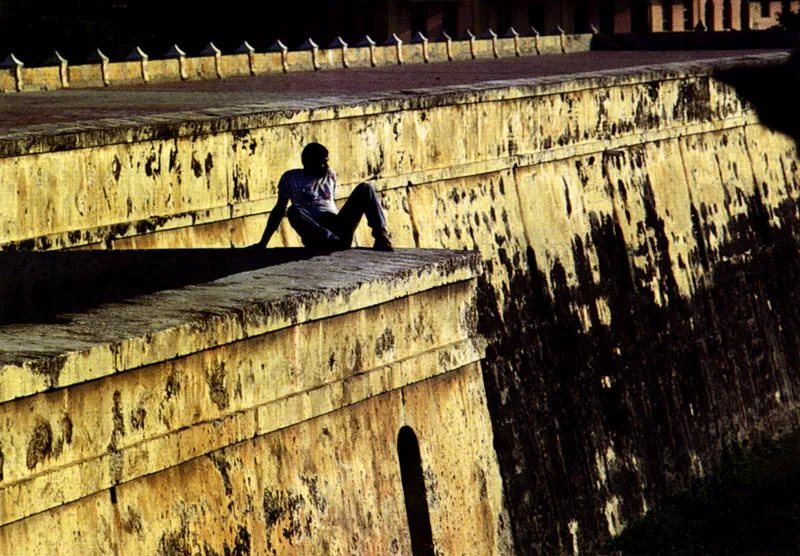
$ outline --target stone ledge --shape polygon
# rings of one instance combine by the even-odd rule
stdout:
[[[787,52],[720,59],[711,61],[685,62],[575,74],[490,82],[473,85],[461,85],[341,98],[329,97],[313,100],[254,103],[222,109],[217,108],[152,116],[135,116],[125,119],[113,118],[95,121],[64,124],[42,124],[0,133],[0,157],[7,157],[116,144],[168,139],[291,124],[450,105],[489,102],[549,95],[605,87],[678,79],[688,75],[702,76],[735,66],[750,65],[754,66],[785,62],[791,57]]]
[[[97,369],[105,360],[89,356],[87,364],[99,380],[72,384],[47,393],[0,403],[0,433],[3,455],[0,485],[0,526],[67,504],[120,484],[169,469],[199,456],[330,413],[388,392],[475,364],[483,357],[484,343],[476,334],[475,279],[481,267],[478,254],[437,250],[411,250],[388,253],[354,249],[235,274],[212,282],[131,298],[84,311],[88,318],[81,323],[27,325],[28,340],[34,350],[60,336],[63,342],[90,341],[89,334],[122,335],[118,344],[126,349],[128,367]],[[130,325],[139,332],[136,346],[123,336]],[[151,341],[160,334],[164,343],[145,353]],[[61,334],[46,334],[51,327],[60,328]],[[4,332],[16,326],[0,327],[0,342]],[[76,316],[63,313],[61,321]],[[231,336],[238,325],[240,334]]]
[[[76,314],[63,314],[55,324],[14,324],[0,327],[0,378],[0,402],[76,384],[248,338],[297,324],[362,309],[425,290],[475,278],[481,271],[480,256],[476,253],[435,250],[398,250],[393,253],[380,253],[364,249],[353,249],[298,262],[287,263],[233,275],[212,282],[140,296],[122,302],[110,303]]]

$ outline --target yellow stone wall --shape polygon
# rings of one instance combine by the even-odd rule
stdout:
[[[360,180],[375,176],[382,189],[424,185],[451,176],[481,175],[514,166],[527,167],[542,161],[568,158],[580,147],[580,152],[595,152],[636,142],[634,112],[647,95],[639,86],[647,77],[628,78],[607,91],[607,80],[584,80],[569,84],[523,86],[483,91],[466,88],[457,93],[349,107],[321,108],[308,112],[278,112],[174,126],[168,139],[149,139],[162,131],[147,128],[105,130],[57,138],[11,141],[6,144],[6,157],[0,159],[0,182],[12,185],[4,189],[0,241],[7,246],[34,239],[36,248],[59,248],[114,241],[152,231],[196,227],[238,219],[232,230],[223,223],[208,227],[206,234],[185,230],[176,233],[162,245],[238,245],[252,240],[272,202],[280,173],[299,164],[299,152],[305,142],[313,138],[327,143],[344,186],[343,195]],[[661,105],[673,103],[682,80],[673,78],[659,85]],[[662,132],[674,127],[667,114],[650,131]],[[248,218],[258,220],[258,225],[247,225]],[[454,128],[448,121],[464,122]],[[706,85],[716,92],[717,84]],[[154,246],[153,240],[140,240]]]
[[[510,554],[510,539],[503,507],[502,487],[492,449],[491,432],[479,368],[473,364],[461,371],[394,391],[275,432],[249,439],[158,473],[116,486],[113,500],[108,490],[0,528],[0,546],[6,554],[192,554],[210,549],[221,554],[236,547],[244,554],[411,554],[397,455],[397,434],[402,426],[410,426],[418,436],[436,549],[443,553]]]
[[[792,294],[778,306],[754,263],[774,265],[773,277],[793,276],[778,264],[788,258],[773,244],[777,236],[788,242],[798,232],[792,208],[800,195],[797,147],[792,137],[762,122],[754,106],[715,72],[730,64],[723,62],[608,72],[595,76],[460,87],[373,101],[366,99],[293,111],[264,111],[162,126],[149,125],[31,140],[0,144],[0,182],[16,185],[2,190],[1,241],[8,248],[78,248],[241,247],[258,241],[283,171],[299,165],[299,152],[309,140],[326,143],[341,181],[340,201],[362,180],[369,179],[378,187],[397,246],[479,249],[487,272],[479,281],[481,318],[491,347],[484,373],[503,478],[520,545],[545,553],[587,552],[693,478],[710,472],[718,463],[721,443],[775,433],[792,420],[800,401],[794,397]],[[297,246],[298,239],[285,222],[272,246]],[[357,242],[370,245],[363,225]],[[784,60],[774,55],[744,63]]]
[[[396,442],[400,427],[411,426],[419,440],[435,545],[444,552],[508,553],[511,539],[479,363],[485,344],[476,336],[475,279],[479,264],[475,256],[441,254],[441,265],[411,264],[412,274],[387,285],[380,274],[349,283],[341,295],[322,285],[303,301],[287,295],[266,309],[255,309],[265,294],[258,284],[274,292],[278,282],[296,297],[302,282],[302,262],[236,275],[211,284],[133,299],[87,319],[139,322],[152,305],[171,315],[170,304],[197,308],[180,323],[168,315],[169,328],[113,340],[113,360],[74,347],[50,358],[78,359],[74,373],[65,372],[37,394],[16,397],[11,385],[0,408],[0,549],[3,553],[182,554],[212,548],[220,554],[237,543],[256,554],[278,550],[282,553],[411,553]],[[79,330],[71,334],[43,324],[0,326],[0,342],[13,354],[14,330],[21,327],[29,345],[16,350],[32,361],[54,336],[86,338]],[[348,267],[377,263],[369,252],[352,252]],[[4,380],[16,382],[27,370],[7,364],[2,369]],[[330,265],[330,275],[342,270],[322,257],[307,264]],[[245,329],[236,331],[232,321],[246,321]]]

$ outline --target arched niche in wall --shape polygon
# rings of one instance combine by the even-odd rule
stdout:
[[[403,426],[398,433],[397,446],[406,510],[412,549],[412,555],[417,556],[428,556],[434,554],[431,524],[418,439],[412,428],[408,426]]]

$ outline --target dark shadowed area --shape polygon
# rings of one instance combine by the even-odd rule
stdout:
[[[526,547],[526,553],[569,553],[573,547],[571,533],[558,525],[578,520],[583,538],[610,538],[601,504],[604,488],[597,488],[594,466],[574,464],[602,457],[607,441],[617,453],[637,454],[638,463],[620,463],[607,477],[610,492],[620,493],[621,515],[637,515],[645,507],[657,507],[674,493],[691,489],[696,460],[712,462],[704,473],[717,474],[734,439],[767,439],[787,435],[799,425],[797,415],[780,404],[775,395],[793,397],[800,387],[800,209],[792,196],[773,210],[763,203],[773,184],[744,183],[729,195],[746,200],[747,213],[732,217],[723,242],[712,249],[712,235],[722,233],[708,220],[711,208],[701,203],[690,208],[696,246],[683,264],[704,268],[709,274],[690,299],[681,297],[670,258],[667,230],[655,198],[648,174],[624,184],[607,183],[609,193],[642,200],[646,214],[641,230],[650,245],[643,251],[627,244],[617,217],[591,218],[591,234],[571,238],[574,263],[541,260],[530,247],[525,257],[510,257],[499,247],[500,260],[511,277],[509,291],[500,296],[486,279],[480,289],[480,332],[490,340],[483,371],[517,547]],[[732,71],[719,76],[749,100],[767,125],[794,138],[799,138],[796,65],[778,64]],[[757,517],[748,532],[752,548],[737,553],[735,541],[706,550],[702,547],[672,554],[792,554],[797,548],[796,527],[773,530],[770,519]],[[628,154],[606,151],[600,164],[646,168],[644,148],[633,147]],[[781,487],[766,474],[762,493],[755,484],[753,497],[767,503],[775,492],[796,484],[793,470]],[[709,519],[721,526],[739,526],[714,512],[736,511],[731,503],[719,502],[705,508]],[[693,99],[692,120],[710,120],[707,99]],[[775,523],[794,524],[794,518],[783,515],[795,500],[775,504]],[[607,302],[611,317],[607,325],[598,313],[597,303]],[[587,331],[575,307],[586,307],[592,326]],[[631,266],[630,256],[647,256],[647,266]],[[655,281],[663,299],[655,299],[652,285]],[[573,271],[579,284],[571,286],[568,276]],[[800,184],[787,182],[786,187],[796,191]],[[720,540],[728,529],[714,532]],[[769,513],[769,505],[753,510]]]
[[[794,555],[800,553],[800,434],[796,432],[777,442],[760,442],[743,450],[737,447],[725,451],[721,470],[718,476],[696,481],[686,493],[668,500],[603,548],[602,553],[629,556],[661,555],[670,556],[693,554],[719,555],[728,554],[763,556]]]
[[[318,254],[302,248],[279,248],[266,250],[242,249],[194,249],[63,251],[43,252],[0,252],[0,325],[25,322],[50,322],[61,313],[82,311],[103,303],[118,301],[138,295],[212,281],[225,276],[293,261],[304,260]]]
[[[788,135],[793,138],[800,148],[800,87],[800,51],[795,50],[788,63],[746,67],[742,66],[716,72],[714,77],[734,87],[739,95],[753,105],[761,122],[772,129]]]

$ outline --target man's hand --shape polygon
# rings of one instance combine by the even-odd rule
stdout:
[[[254,249],[258,248],[262,249],[266,247],[272,236],[278,228],[279,225],[285,215],[289,200],[288,197],[279,196],[277,201],[271,212],[264,232],[259,242],[253,246]]]

